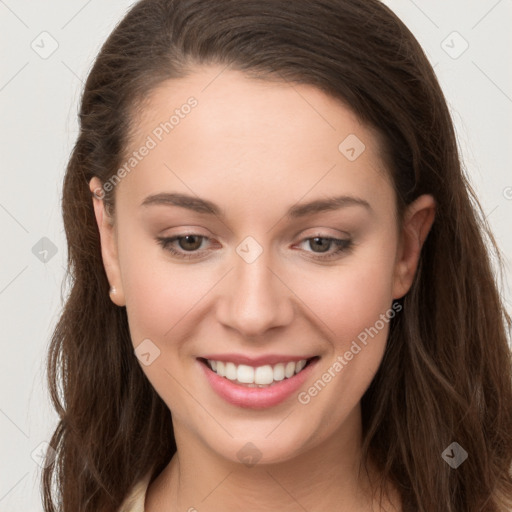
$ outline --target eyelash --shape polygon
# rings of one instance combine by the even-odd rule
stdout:
[[[180,239],[186,238],[188,236],[197,237],[208,240],[208,237],[191,233],[187,233],[187,234],[170,237],[157,237],[156,241],[163,249],[169,252],[176,257],[188,260],[198,258],[198,251],[194,251],[182,252],[177,250],[171,246],[172,243]],[[327,261],[333,259],[342,253],[349,253],[352,249],[354,245],[352,239],[339,239],[331,237],[315,236],[302,239],[301,243],[310,240],[318,239],[331,241],[333,243],[337,246],[336,250],[330,253],[326,256],[318,255],[312,258],[322,261]],[[322,253],[312,253],[315,254],[324,254]]]

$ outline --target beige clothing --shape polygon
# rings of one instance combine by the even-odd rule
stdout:
[[[119,512],[144,512],[144,507],[146,495],[147,490],[149,486],[149,482],[151,475],[150,472],[146,477],[138,482],[132,489],[129,494],[124,501],[119,510]]]

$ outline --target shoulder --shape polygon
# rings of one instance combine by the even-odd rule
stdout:
[[[130,492],[121,505],[118,512],[144,512],[144,507],[146,494],[149,484],[151,475],[149,472],[145,477],[136,483]]]

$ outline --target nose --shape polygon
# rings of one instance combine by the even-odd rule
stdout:
[[[242,258],[235,254],[234,259],[235,268],[230,272],[225,281],[217,309],[217,318],[220,323],[239,332],[242,336],[253,338],[263,335],[270,329],[289,325],[292,321],[294,313],[293,294],[284,279],[280,276],[277,268],[273,268],[267,250],[263,252],[255,261],[248,263]]]

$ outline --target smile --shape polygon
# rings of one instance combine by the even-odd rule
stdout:
[[[209,367],[213,371],[218,375],[234,382],[235,383],[249,387],[267,387],[285,379],[289,379],[303,370],[310,360],[303,359],[296,362],[293,361],[278,363],[274,365],[266,365],[255,367],[243,364],[236,365],[235,363],[229,362],[210,360],[206,360]]]
[[[237,362],[211,358],[198,358],[197,360],[209,386],[216,394],[230,404],[239,407],[253,409],[261,409],[275,406],[283,402],[297,392],[311,373],[319,360],[319,356],[305,358],[297,358],[294,362],[282,357],[270,363],[269,358],[265,361],[250,361],[246,358],[236,356]],[[260,364],[264,362],[269,364]]]

